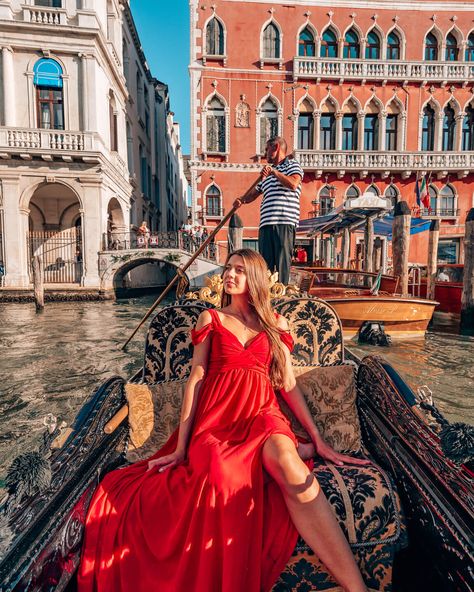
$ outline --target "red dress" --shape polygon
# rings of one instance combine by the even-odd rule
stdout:
[[[82,559],[78,576],[80,592],[268,592],[283,570],[296,544],[297,532],[291,521],[279,487],[273,480],[264,477],[262,450],[265,441],[272,433],[284,434],[298,443],[278,405],[268,375],[271,353],[267,335],[262,331],[243,346],[232,332],[223,326],[216,311],[211,309],[212,322],[192,334],[193,344],[199,343],[209,336],[212,340],[207,371],[201,389],[186,461],[178,466],[160,473],[156,470],[147,471],[148,460],[108,473],[95,493],[88,513]],[[175,451],[178,436],[176,431],[152,459]],[[291,335],[284,333],[281,340],[291,349]]]

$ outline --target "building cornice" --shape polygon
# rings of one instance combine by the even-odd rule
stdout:
[[[449,12],[453,11],[461,11],[472,12],[473,6],[471,1],[459,2],[446,2],[444,1],[426,2],[426,0],[404,0],[397,2],[395,6],[392,0],[333,0],[329,3],[323,0],[286,0],[283,2],[275,2],[275,0],[245,0],[245,3],[264,4],[292,6],[306,6],[328,8],[362,8],[382,10],[399,10],[432,12],[437,11]],[[242,4],[242,0],[225,0],[225,2]]]

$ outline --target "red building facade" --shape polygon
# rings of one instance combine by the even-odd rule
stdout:
[[[474,11],[472,2],[443,2],[403,1],[392,7],[372,0],[342,0],[332,3],[304,0],[277,2],[262,0],[191,0],[191,178],[194,220],[211,230],[257,177],[262,164],[265,141],[272,135],[283,135],[305,171],[301,201],[301,219],[326,214],[349,198],[368,192],[398,200],[402,199],[415,209],[415,182],[425,174],[430,194],[430,207],[422,210],[423,218],[437,216],[441,219],[439,262],[463,262],[464,217],[474,203]],[[244,244],[255,247],[258,228],[260,200],[238,210],[244,224]],[[425,263],[427,255],[427,232],[411,238],[410,262]],[[217,242],[226,244],[227,233],[224,229]]]

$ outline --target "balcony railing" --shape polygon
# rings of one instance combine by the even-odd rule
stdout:
[[[302,167],[307,170],[338,171],[371,171],[375,170],[400,172],[413,170],[462,171],[471,171],[474,167],[474,152],[386,152],[364,151],[310,151],[298,150],[295,154]]]
[[[36,149],[78,151],[92,150],[96,149],[93,134],[76,131],[50,130],[29,128],[8,128],[2,127],[0,130],[0,148]]]
[[[223,208],[203,208],[202,213],[205,217],[210,218],[221,218],[224,216],[225,212]]]
[[[422,62],[394,60],[374,60],[308,57],[295,57],[293,63],[293,78],[342,78],[350,80],[365,79],[409,80],[418,81],[445,81],[456,82],[474,80],[474,63],[458,62]]]
[[[42,25],[67,25],[67,13],[65,9],[35,6],[25,6],[23,8],[23,19],[24,21]]]
[[[421,212],[421,217],[458,217],[460,210],[453,208],[439,208],[435,209],[431,208],[422,208],[420,214]]]

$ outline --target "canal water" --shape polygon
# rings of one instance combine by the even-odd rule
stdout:
[[[81,406],[100,383],[112,375],[130,376],[141,367],[145,328],[140,331],[124,352],[120,348],[154,300],[153,295],[142,298],[103,302],[75,302],[47,304],[43,314],[36,315],[33,304],[11,304],[0,307],[0,483],[11,460],[21,452],[37,449],[44,427],[44,418],[50,413],[70,425]],[[432,390],[436,404],[449,420],[474,423],[473,397],[474,385],[474,339],[435,331],[428,334],[425,340],[400,342],[389,348],[376,348],[369,346],[350,346],[359,356],[374,353],[384,355],[414,388],[426,385]]]

